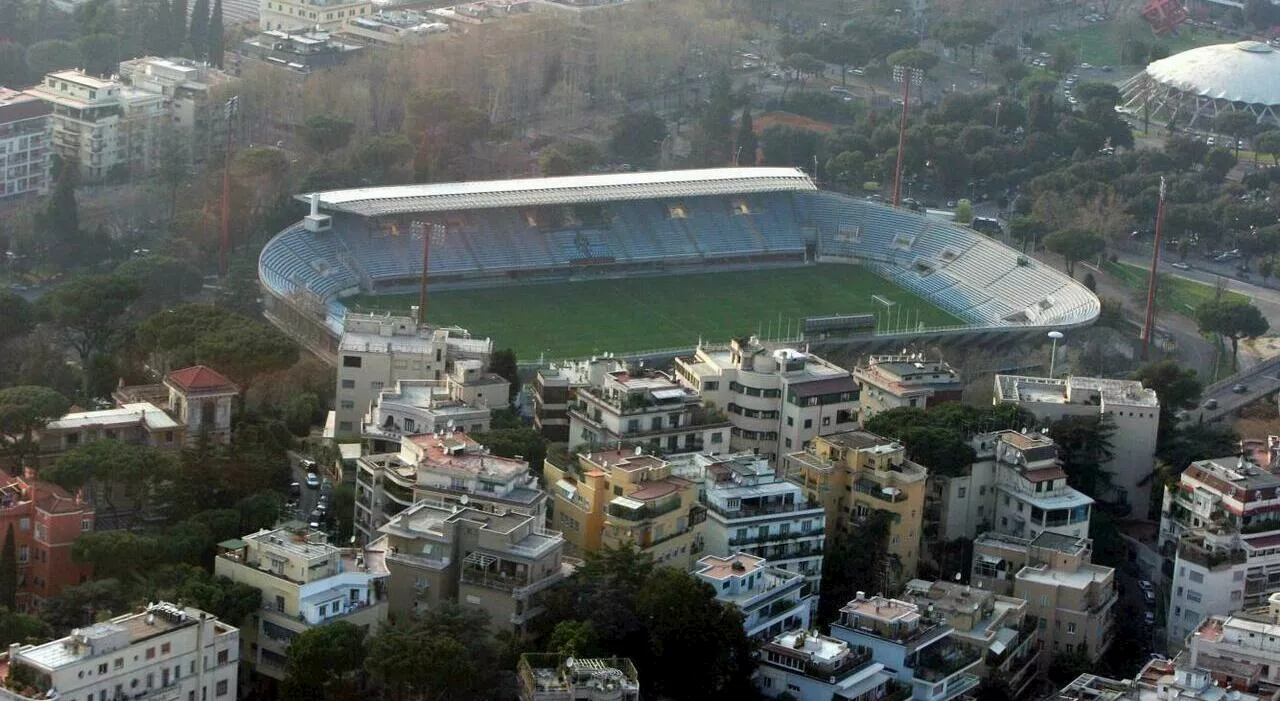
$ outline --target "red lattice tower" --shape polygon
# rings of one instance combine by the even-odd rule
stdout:
[[[1188,12],[1180,0],[1148,0],[1142,11],[1142,15],[1148,22],[1155,34],[1160,35],[1168,34],[1173,31],[1188,18]]]

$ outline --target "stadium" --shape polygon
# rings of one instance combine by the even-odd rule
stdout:
[[[1267,43],[1254,41],[1198,47],[1155,61],[1121,86],[1123,112],[1140,115],[1146,113],[1152,120],[1173,121],[1181,127],[1192,129],[1211,129],[1214,118],[1221,113],[1238,110],[1247,112],[1264,124],[1280,125],[1280,53]]]
[[[408,311],[417,298],[426,256],[430,290],[427,319],[432,325],[457,325],[521,351],[554,359],[608,351],[626,356],[658,348],[692,348],[699,337],[716,339],[773,328],[773,336],[817,341],[841,339],[900,347],[910,340],[1017,340],[1092,323],[1099,314],[1099,299],[1075,280],[971,229],[868,201],[821,190],[800,170],[785,168],[726,168],[364,188],[298,195],[312,210],[303,220],[272,237],[259,256],[259,273],[268,319],[318,353],[332,360],[348,308]]]

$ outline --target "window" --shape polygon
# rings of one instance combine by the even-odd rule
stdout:
[[[154,659],[155,655],[155,648],[153,647],[147,649],[145,653],[145,659],[149,660]],[[147,685],[150,686],[150,684]]]
[[[31,526],[31,521],[29,517],[20,518],[19,526],[20,530],[25,531],[30,530]]]
[[[124,663],[124,659],[122,658],[116,658],[113,662],[113,669],[116,670],[122,669]]]
[[[23,563],[28,562],[29,556],[29,549],[27,545],[20,545],[18,553],[18,562]]]
[[[222,650],[217,653],[217,663],[220,665],[226,664],[229,659],[229,650]]]
[[[376,391],[380,391],[383,387],[384,383],[381,381],[370,381],[370,389]]]
[[[808,429],[812,428],[813,423],[812,419],[805,419],[804,424],[804,429]]]
[[[794,426],[794,417],[790,416],[786,417],[786,422],[787,426]]]
[[[217,682],[215,689],[215,696],[225,696],[228,692],[229,680],[224,679]]]
[[[108,664],[104,662],[98,665],[98,674],[106,674],[108,671]]]
[[[1194,603],[1198,603],[1202,602],[1202,596],[1200,592],[1194,590],[1188,589],[1186,595],[1187,600]]]
[[[823,417],[823,426],[829,426],[831,422],[831,417],[827,416],[828,417]]]
[[[958,498],[966,498],[967,488],[962,486],[958,490]]]
[[[348,355],[343,357],[343,366],[353,368],[362,368],[362,358],[358,356],[352,356]]]
[[[166,655],[170,653],[171,649],[171,644],[166,642],[167,643],[162,643],[160,649],[160,653]]]
[[[1074,635],[1076,632],[1076,624],[1073,622],[1067,622],[1067,635]]]
[[[348,432],[352,430],[352,422],[348,421],[340,421],[339,424],[339,430],[344,432]]]
[[[1203,583],[1204,579],[1203,573],[1196,571],[1189,571],[1188,576],[1191,582],[1196,583]]]
[[[82,532],[87,532],[92,530],[93,525],[91,519],[86,518],[81,520],[81,528]]]
[[[340,400],[340,408],[348,410],[354,409],[354,400]]]
[[[341,382],[341,387],[344,389],[355,389],[355,379],[343,379]]]
[[[1233,581],[1239,582],[1244,580],[1245,576],[1245,572],[1241,570],[1238,570],[1233,573]]]

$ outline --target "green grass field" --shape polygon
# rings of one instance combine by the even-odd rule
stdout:
[[[1076,48],[1079,61],[1092,63],[1097,66],[1121,64],[1120,47],[1112,22],[1100,22],[1049,34],[1052,38],[1049,43],[1064,43]],[[1153,35],[1142,36],[1142,40],[1149,43],[1155,41],[1167,47],[1170,55],[1192,48],[1211,44],[1228,43],[1235,41],[1228,35],[1184,25],[1176,35],[1157,37]]]
[[[1158,279],[1157,285],[1156,304],[1158,308],[1182,314],[1186,316],[1193,316],[1195,308],[1205,302],[1213,300],[1218,293],[1214,286],[1162,273]],[[1105,261],[1103,265],[1103,269],[1123,282],[1126,286],[1143,293],[1147,290],[1149,277],[1147,269],[1130,264]],[[1232,291],[1223,291],[1223,299],[1248,302],[1249,298],[1241,293]]]
[[[946,311],[856,265],[826,264],[799,268],[723,272],[671,277],[646,277],[431,292],[427,317],[434,324],[457,324],[482,337],[491,337],[498,348],[513,348],[520,359],[580,357],[607,351],[618,353],[695,345],[700,337],[708,341],[726,342],[733,336],[761,332],[772,338],[784,336],[789,322],[793,335],[806,317],[841,314],[884,313],[885,307],[871,297],[876,294],[901,306],[902,323],[918,321],[930,327],[964,323]],[[344,300],[352,310],[405,312],[417,302],[417,294],[373,296],[363,295]]]

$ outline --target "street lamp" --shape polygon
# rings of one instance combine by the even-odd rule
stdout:
[[[924,72],[916,67],[900,66],[893,66],[893,80],[902,82],[903,88],[902,108],[897,156],[894,179],[893,204],[895,208],[900,207],[903,159],[909,102],[911,84],[921,85],[924,77]]]
[[[1052,340],[1052,344],[1050,364],[1049,375],[1050,378],[1054,377],[1055,372],[1056,354],[1056,349],[1058,341],[1063,338],[1063,334],[1057,330],[1048,332],[1047,336]]]

